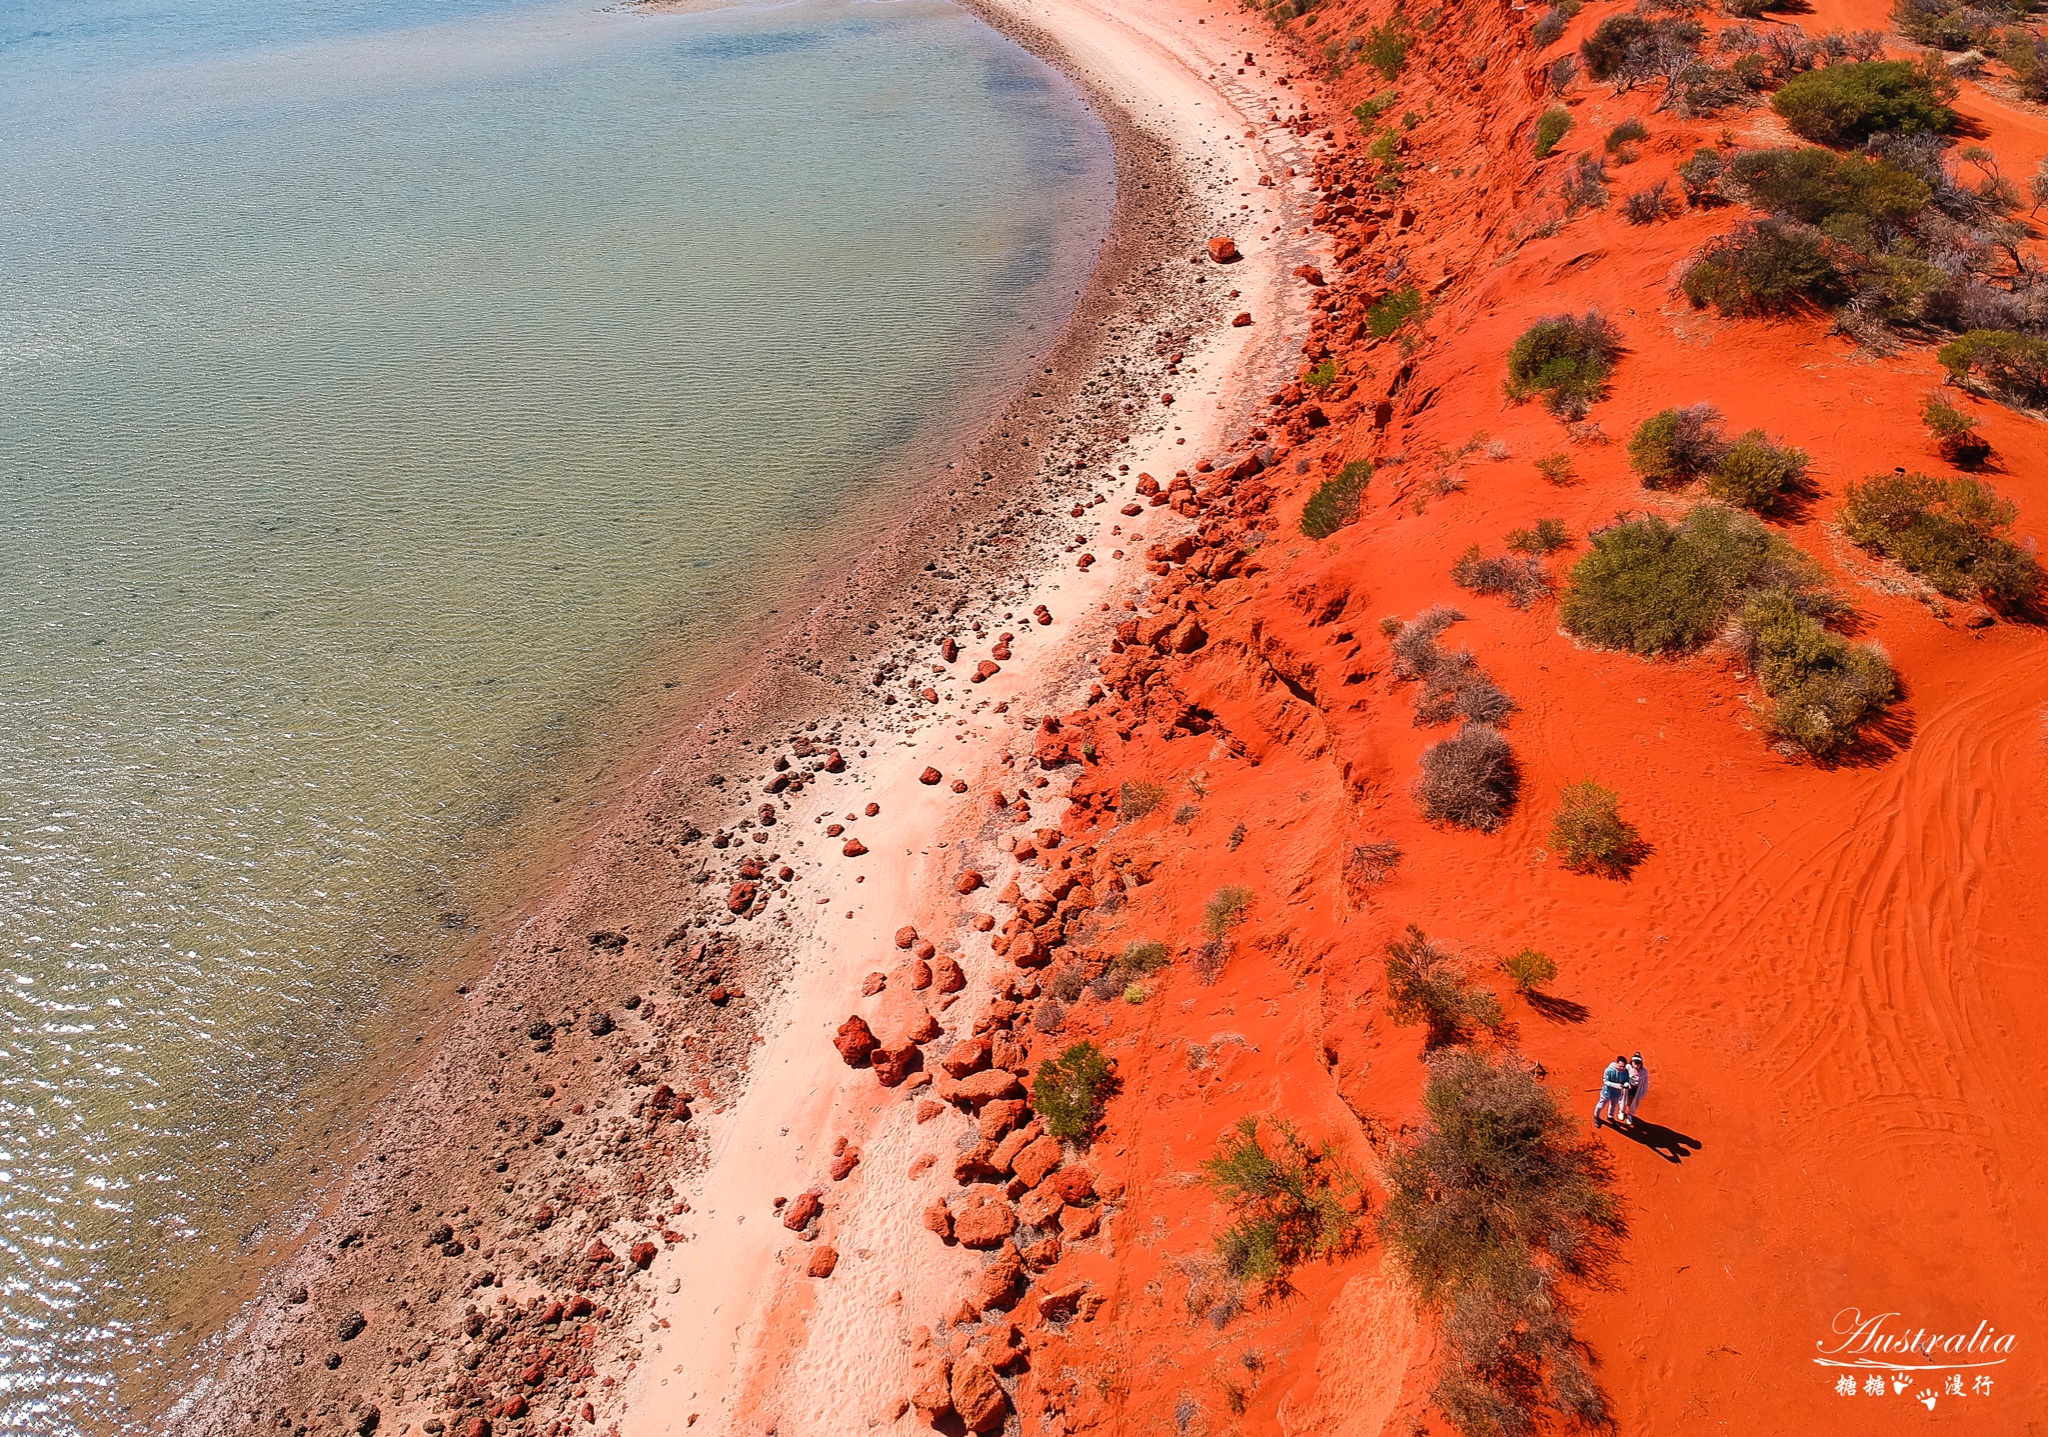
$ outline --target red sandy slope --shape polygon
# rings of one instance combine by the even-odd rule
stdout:
[[[1560,961],[1555,993],[1587,1010],[1581,1021],[1552,1020],[1511,999],[1515,1040],[1577,1114],[1607,1056],[1641,1048],[1655,1077],[1645,1115],[1686,1140],[1662,1151],[1607,1132],[1632,1227],[1617,1288],[1585,1297],[1582,1322],[1623,1432],[2032,1431],[2048,1412],[2048,1378],[2033,1351],[2048,1290],[2038,1257],[2044,1202],[2048,900],[2048,645],[2027,625],[1969,627],[1844,541],[1833,521],[1846,483],[1899,466],[1941,471],[1916,412],[1941,375],[1927,346],[1880,357],[1830,333],[1826,318],[1731,322],[1692,309],[1672,288],[1682,261],[1742,215],[1738,206],[1631,228],[1609,207],[1535,238],[1563,163],[1631,114],[1651,127],[1639,161],[1614,171],[1614,196],[1648,184],[1725,126],[1743,143],[1788,142],[1768,108],[1690,124],[1581,80],[1566,97],[1577,123],[1556,158],[1532,158],[1543,68],[1618,5],[1591,4],[1540,57],[1526,34],[1539,12],[1486,3],[1452,8],[1411,53],[1398,109],[1416,111],[1407,186],[1391,202],[1367,192],[1330,218],[1345,272],[1329,276],[1342,312],[1320,324],[1308,357],[1335,354],[1343,373],[1313,426],[1298,395],[1274,409],[1273,438],[1294,444],[1277,471],[1206,490],[1205,546],[1155,584],[1146,612],[1190,608],[1209,638],[1185,656],[1135,647],[1104,662],[1110,698],[1071,717],[1053,750],[1096,744],[1069,826],[1102,850],[1166,860],[1092,936],[1101,951],[1158,936],[1177,958],[1143,1004],[1081,1002],[1053,1047],[1093,1035],[1118,1059],[1124,1084],[1092,1161],[1128,1186],[1111,1253],[1075,1253],[1061,1269],[1114,1293],[1103,1315],[1036,1351],[1020,1398],[1027,1430],[1342,1433],[1444,1429],[1426,1403],[1433,1341],[1369,1238],[1351,1258],[1301,1271],[1296,1294],[1232,1316],[1198,1269],[1221,1219],[1195,1174],[1223,1131],[1243,1114],[1286,1114],[1372,1171],[1377,1141],[1417,1117],[1420,1035],[1379,1012],[1383,944],[1409,922],[1477,960],[1536,946]],[[1907,695],[1881,744],[1832,769],[1774,752],[1748,702],[1762,695],[1719,656],[1655,663],[1575,646],[1549,603],[1521,612],[1451,585],[1451,560],[1543,516],[1562,518],[1578,541],[1622,510],[1683,507],[1638,487],[1619,442],[1653,410],[1702,400],[1809,451],[1821,495],[1787,536],[1826,564],[1897,667]],[[1469,614],[1451,633],[1520,704],[1506,728],[1525,773],[1522,805],[1493,835],[1431,828],[1409,796],[1420,751],[1448,731],[1415,728],[1377,623],[1441,601]],[[2019,1334],[1988,1396],[1839,1395],[1815,1348],[1845,1309],[1900,1313],[1898,1324]],[[1541,407],[1503,405],[1504,353],[1535,316],[1592,305],[1619,322],[1629,348],[1593,417],[1616,443],[1574,446]],[[1556,790],[1585,776],[1614,787],[1653,851],[1627,882],[1566,872],[1544,849]],[[2048,513],[2042,426],[2017,412],[1954,395],[1981,419],[2025,539]],[[1327,473],[1356,456],[1379,462],[1362,520],[1322,544],[1299,535],[1300,504]],[[1393,258],[1435,303],[1411,360],[1358,327]],[[2025,176],[2048,144],[2048,123],[1970,88],[1962,104],[2011,175]],[[1192,973],[1201,906],[1226,881],[1257,895],[1213,987]],[[1339,134],[1327,179],[1372,176],[1347,109],[1385,84],[1359,65],[1330,86],[1315,121]],[[1406,855],[1386,882],[1346,891],[1343,856],[1366,839],[1391,839]],[[1308,52],[1384,12],[1337,0],[1316,12]],[[1885,26],[1878,0],[1830,0],[1804,28]],[[1149,776],[1171,791],[1150,817],[1118,823],[1119,783]],[[1264,540],[1248,572],[1214,583],[1193,572],[1252,537]],[[1531,461],[1570,453],[1578,482],[1555,488]]]

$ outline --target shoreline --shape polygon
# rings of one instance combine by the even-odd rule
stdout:
[[[633,1154],[640,1168],[666,1168],[661,1182],[641,1185],[670,1187],[706,1147],[730,1150],[734,1122],[705,1116],[745,1101],[738,1077],[767,1056],[750,1054],[771,1014],[754,995],[778,993],[777,972],[796,960],[801,944],[755,931],[747,942],[732,937],[760,924],[760,918],[685,916],[690,909],[718,911],[727,897],[723,882],[711,882],[712,859],[698,825],[708,828],[733,804],[709,770],[732,766],[692,745],[724,746],[735,756],[750,741],[758,746],[782,731],[837,734],[851,750],[856,741],[844,735],[875,728],[869,748],[886,741],[891,719],[900,724],[914,704],[878,702],[879,697],[896,698],[891,655],[903,655],[931,638],[937,611],[930,608],[934,589],[954,583],[956,592],[938,596],[950,603],[950,619],[977,607],[973,581],[920,582],[920,560],[942,572],[988,564],[987,547],[944,548],[937,543],[944,526],[996,528],[1017,552],[978,598],[990,624],[997,624],[1010,586],[1048,583],[1063,565],[1060,540],[1042,531],[1018,535],[1044,491],[1067,488],[1065,499],[1108,491],[1106,474],[1122,456],[1101,450],[1149,422],[1163,426],[1173,421],[1156,403],[1125,419],[1113,417],[1098,435],[1074,432],[1074,412],[1083,388],[1115,372],[1123,393],[1140,399],[1160,374],[1143,372],[1143,357],[1116,353],[1110,329],[1158,322],[1169,292],[1118,295],[1148,260],[1160,271],[1200,238],[1187,231],[1196,201],[1173,184],[1164,147],[1108,102],[1099,87],[1067,70],[1109,130],[1117,150],[1118,195],[1110,232],[1079,304],[1052,355],[1053,382],[1034,394],[1027,383],[989,423],[966,457],[990,477],[972,487],[983,500],[965,525],[948,500],[934,494],[913,505],[862,556],[843,587],[856,592],[833,610],[827,598],[791,627],[757,663],[749,682],[703,705],[696,721],[678,724],[650,772],[623,784],[602,825],[586,825],[588,850],[565,871],[552,872],[522,907],[528,912],[511,932],[494,936],[491,967],[457,1013],[440,1018],[455,1030],[431,1042],[440,1050],[413,1066],[374,1109],[351,1165],[351,1179],[315,1223],[297,1252],[267,1274],[242,1320],[229,1329],[216,1349],[233,1376],[197,1386],[169,1414],[182,1430],[247,1430],[237,1411],[277,1405],[302,1406],[309,1387],[358,1388],[357,1407],[379,1406],[384,1432],[469,1407],[389,1397],[390,1385],[343,1374],[361,1350],[350,1347],[332,1382],[307,1383],[298,1374],[313,1346],[341,1352],[348,1344],[307,1334],[307,1322],[334,1305],[332,1290],[363,1278],[363,1261],[349,1256],[377,1243],[347,1239],[395,1215],[419,1226],[424,1213],[469,1219],[488,1191],[504,1184],[478,1181],[473,1170],[466,1185],[452,1170],[464,1166],[458,1150],[489,1168],[511,1169],[509,1153],[474,1139],[501,1095],[533,1108],[518,1127],[544,1126],[605,1111],[635,1096],[642,1111],[663,1086],[690,1093],[695,1120],[663,1123],[665,1142]],[[446,1307],[448,1292],[467,1280],[469,1295],[481,1295],[473,1272],[419,1276],[421,1243],[389,1244],[394,1259],[368,1265],[385,1284],[411,1294],[395,1301],[349,1308],[338,1320],[363,1312],[372,1335],[425,1332],[435,1325],[423,1308]],[[575,1227],[610,1234],[625,1225],[653,1237],[683,1214],[649,1222],[643,1192],[622,1200],[616,1193],[588,1198],[583,1206],[533,1221],[546,1202],[528,1209],[525,1224],[492,1223],[498,1227],[528,1226],[535,1234]],[[612,1064],[599,1081],[573,1082],[560,1074],[559,1086],[529,1083],[523,1093],[511,1069],[529,1057],[572,1048],[579,1058],[628,1027],[642,1072],[631,1057]],[[1080,474],[1048,474],[1050,446],[1022,453],[1003,442],[1016,424],[1051,419],[1065,425],[1065,452],[1090,459]],[[610,1025],[604,1034],[576,1032],[565,1022],[546,1040],[506,1037],[554,1019],[537,1015],[530,1023],[503,1024],[507,1011],[544,1009],[589,1026],[600,1011]],[[803,661],[864,630],[873,642],[836,668]],[[551,1284],[493,1272],[492,1298],[537,1296]],[[653,890],[694,880],[680,897],[650,890],[647,876],[631,872],[654,849],[666,855],[661,861],[673,870],[651,884]],[[1049,59],[1031,40],[1020,38],[1015,14],[973,6],[977,16]],[[516,1240],[487,1231],[463,1247],[501,1268],[496,1249]],[[864,706],[832,692],[851,683],[853,674],[877,670]],[[987,688],[1021,693],[1025,682],[1038,682],[1030,660]],[[667,1286],[659,1257],[652,1260],[653,1276],[621,1280],[640,1289]],[[624,1333],[591,1333],[592,1350],[624,1349]],[[1085,578],[1091,592],[1109,593],[1110,561]],[[1213,330],[1222,320],[1211,312],[1201,322],[1174,322],[1165,331]],[[773,849],[802,846],[787,830],[770,830]],[[803,985],[784,992],[777,1012],[786,1013],[799,1003]],[[533,996],[547,978],[564,991],[541,1004]],[[612,1258],[608,1280],[632,1260],[630,1244]],[[1279,314],[1258,316],[1261,336],[1274,336]],[[884,779],[892,798],[885,811],[894,818],[901,784]],[[513,1173],[514,1186],[545,1187],[547,1183]],[[1194,304],[1198,289],[1181,284],[1179,300]],[[866,938],[879,937],[887,918],[878,914]],[[695,1250],[663,1234],[668,1252]],[[668,1082],[651,1086],[647,1080],[656,1063]],[[725,1129],[709,1142],[697,1132],[708,1125]],[[420,1213],[408,1211],[422,1192],[442,1199],[420,1203]],[[837,1005],[846,995],[817,993],[818,1000]],[[555,1086],[535,1104],[534,1086]],[[485,1078],[495,1052],[504,1066]],[[1163,370],[1161,352],[1150,355],[1154,372]],[[687,971],[674,972],[680,946]],[[857,773],[863,770],[851,751],[845,757]],[[939,623],[968,637],[961,623]],[[1077,639],[1063,658],[1070,669]],[[662,1018],[648,1023],[644,1015],[659,1009]],[[1189,465],[1204,447],[1187,450]],[[1065,613],[1057,632],[1070,633]]]

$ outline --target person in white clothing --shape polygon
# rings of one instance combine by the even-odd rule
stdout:
[[[1629,1075],[1624,1110],[1628,1121],[1633,1123],[1648,1087],[1648,1073],[1642,1054],[1638,1052],[1632,1056],[1627,1065]]]

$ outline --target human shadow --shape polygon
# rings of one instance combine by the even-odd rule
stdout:
[[[1704,1147],[1702,1141],[1667,1127],[1638,1118],[1626,1125],[1604,1124],[1609,1130],[1653,1151],[1670,1163],[1679,1163]]]

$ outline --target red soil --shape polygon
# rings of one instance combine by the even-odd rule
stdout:
[[[1848,545],[1833,522],[1846,483],[1899,466],[1942,471],[1916,412],[1942,375],[1924,344],[1882,357],[1830,332],[1826,317],[1734,322],[1692,308],[1673,288],[1682,262],[1744,211],[1701,210],[1639,229],[1609,207],[1536,238],[1564,164],[1630,115],[1650,125],[1639,161],[1612,171],[1617,202],[1729,128],[1743,144],[1791,142],[1768,107],[1694,123],[1654,112],[1655,92],[1572,86],[1573,132],[1547,163],[1531,154],[1545,66],[1620,5],[1590,3],[1542,59],[1525,36],[1539,9],[1457,6],[1411,52],[1397,109],[1419,112],[1400,196],[1329,216],[1340,263],[1307,357],[1336,356],[1341,372],[1315,425],[1295,393],[1267,421],[1307,464],[1205,489],[1201,548],[1153,585],[1143,610],[1195,614],[1207,642],[1182,655],[1133,646],[1102,664],[1109,697],[1070,716],[1041,754],[1082,764],[1067,833],[1096,847],[1094,872],[1127,855],[1165,860],[1113,915],[1091,914],[1083,957],[1159,937],[1176,953],[1140,1004],[1083,1000],[1033,1058],[1091,1036],[1118,1060],[1123,1090],[1088,1161],[1126,1189],[1105,1249],[1070,1251],[1043,1289],[1086,1278],[1111,1299],[1095,1320],[1035,1333],[1018,1397],[1028,1431],[1365,1433],[1446,1429],[1427,1403],[1433,1340],[1369,1237],[1345,1260],[1300,1270],[1295,1293],[1235,1315],[1201,1264],[1223,1219],[1196,1175],[1221,1134],[1243,1114],[1284,1114],[1373,1172],[1382,1138],[1418,1117],[1421,1038],[1380,1012],[1383,944],[1409,923],[1481,962],[1530,946],[1560,961],[1554,993],[1584,1015],[1548,1016],[1509,996],[1514,1039],[1576,1116],[1615,1051],[1648,1055],[1658,1147],[1605,1130],[1632,1228],[1615,1288],[1583,1295],[1581,1324],[1624,1433],[1901,1431],[1931,1414],[1975,1432],[2026,1431],[2048,1406],[2048,1376],[2030,1353],[2048,1289],[2037,1255],[2048,1055],[2029,1035],[2048,1017],[2041,854],[2048,851],[2048,668],[2038,627],[1980,622]],[[1833,768],[1775,752],[1752,705],[1762,695],[1721,656],[1655,663],[1575,645],[1545,600],[1526,612],[1455,589],[1446,572],[1460,551],[1555,515],[1579,542],[1549,564],[1558,575],[1617,511],[1684,507],[1639,488],[1619,442],[1653,410],[1704,400],[1811,453],[1820,495],[1785,535],[1825,564],[1897,667],[1907,695],[1880,740]],[[1518,702],[1506,727],[1524,771],[1522,803],[1493,835],[1431,827],[1409,796],[1419,753],[1445,731],[1415,728],[1377,621],[1444,601],[1471,616],[1450,632]],[[1946,1396],[1941,1375],[1919,1374],[1904,1395],[1842,1397],[1814,1356],[1844,1310],[1898,1313],[1894,1326],[2019,1334],[1988,1395]],[[1503,403],[1504,354],[1535,316],[1591,306],[1619,322],[1629,348],[1593,418],[1616,443],[1574,446],[1542,408]],[[1586,776],[1615,788],[1651,851],[1627,881],[1571,873],[1544,850],[1555,793]],[[2028,540],[2048,513],[2043,428],[2024,414],[1951,392],[1982,424]],[[1361,521],[1320,544],[1298,534],[1300,505],[1326,474],[1360,456],[1380,463]],[[2010,175],[2025,177],[2048,146],[2048,121],[1968,85],[1962,105]],[[1434,304],[1411,359],[1358,323],[1395,257]],[[1256,895],[1213,987],[1195,977],[1202,907],[1222,882]],[[1348,108],[1387,86],[1359,64],[1312,104],[1319,125],[1356,137]],[[1345,855],[1364,840],[1391,840],[1405,855],[1384,883],[1346,886]],[[1147,818],[1117,822],[1113,796],[1127,779],[1162,780],[1169,795]],[[1885,27],[1878,0],[1830,0],[1803,27]],[[1382,11],[1336,0],[1316,12],[1309,52]],[[1333,145],[1326,179],[1373,175],[1356,138]],[[1256,558],[1220,583],[1195,572],[1256,537]],[[1567,451],[1577,482],[1554,488],[1531,461]]]

